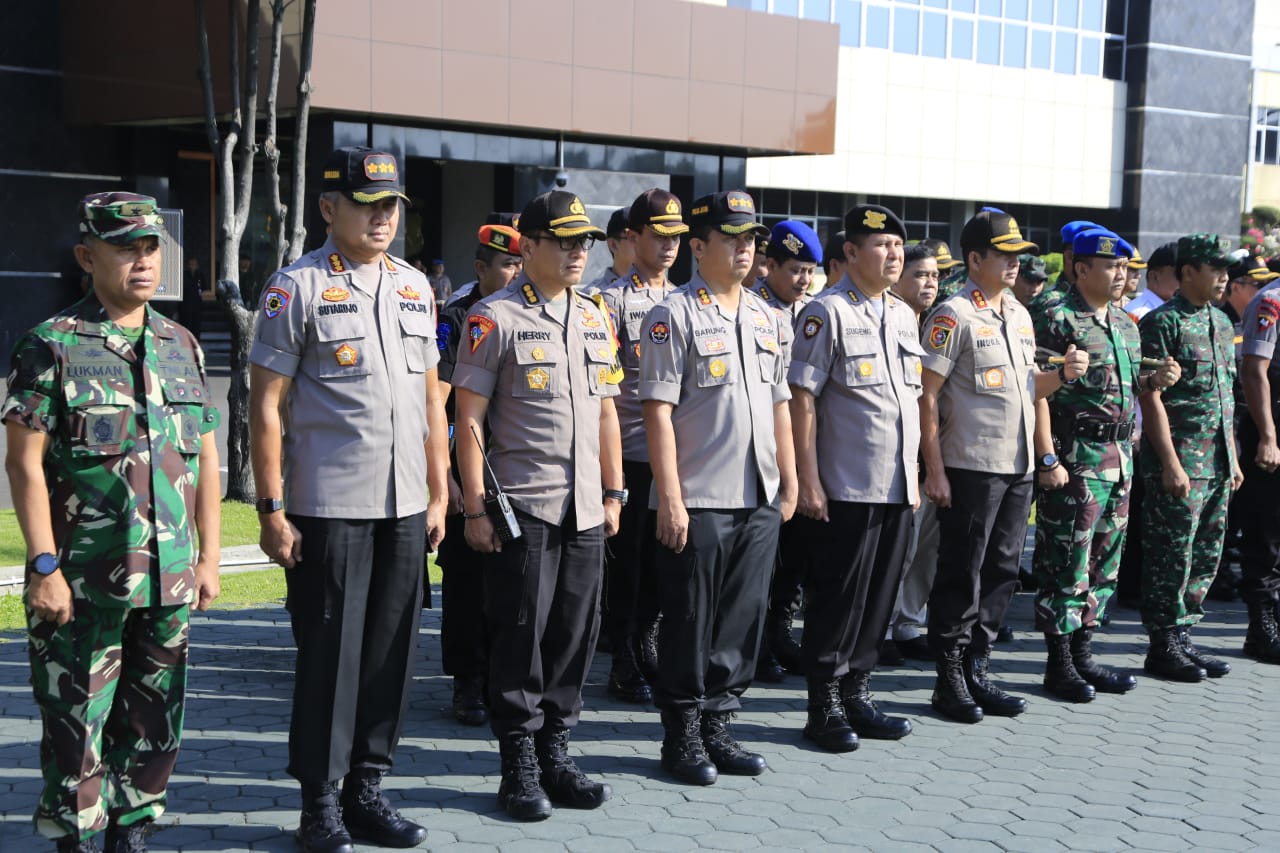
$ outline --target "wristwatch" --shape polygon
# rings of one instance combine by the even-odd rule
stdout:
[[[27,562],[27,571],[43,576],[48,576],[59,569],[57,555],[50,553],[41,553],[36,556]]]
[[[1057,373],[1060,380],[1064,385],[1074,385],[1078,380],[1078,378],[1067,379],[1065,372],[1065,365],[1060,365],[1058,368]]]
[[[1048,471],[1058,466],[1059,462],[1059,458],[1054,453],[1050,453],[1043,455],[1039,461],[1039,471]]]
[[[256,509],[259,514],[270,514],[284,509],[283,501],[278,498],[259,498],[256,503]]]
[[[619,501],[621,505],[625,506],[627,504],[629,495],[629,490],[625,489],[618,490],[616,489],[604,489],[604,499],[612,498]]]

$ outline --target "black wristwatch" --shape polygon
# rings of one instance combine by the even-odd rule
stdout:
[[[48,576],[59,569],[57,555],[50,553],[42,553],[27,561],[27,571],[42,576]]]
[[[1052,470],[1060,464],[1060,461],[1056,454],[1049,453],[1042,456],[1039,462],[1038,470],[1045,472]]]
[[[278,498],[259,498],[256,503],[256,509],[259,514],[270,514],[282,510],[284,507],[283,501]]]
[[[1065,365],[1060,365],[1058,368],[1057,373],[1060,380],[1064,385],[1074,385],[1078,380],[1078,378],[1068,379],[1065,374]]]
[[[612,498],[619,501],[621,505],[625,506],[627,504],[629,496],[629,491],[626,489],[604,489],[604,499]]]

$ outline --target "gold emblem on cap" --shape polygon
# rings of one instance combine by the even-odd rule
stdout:
[[[1113,238],[1105,237],[1098,237],[1098,250],[1099,254],[1115,254],[1115,241]]]
[[[668,214],[680,214],[680,207],[678,202],[674,197],[666,203],[665,212]]]
[[[539,391],[548,389],[550,375],[543,367],[536,367],[528,371],[526,375],[527,384],[529,389]]]
[[[794,234],[788,234],[782,241],[784,246],[793,254],[798,255],[803,247],[803,242]]]
[[[500,232],[491,232],[491,240],[492,244],[498,247],[504,247],[506,244],[506,235]]]
[[[886,225],[887,215],[884,213],[868,210],[865,214],[862,224],[867,227],[877,230],[883,230]]]
[[[585,209],[579,198],[575,196],[569,207],[571,213],[579,215],[585,215]]]
[[[709,365],[708,369],[711,376],[715,378],[719,378],[724,376],[726,372],[726,367],[724,362],[720,359],[714,359]]]

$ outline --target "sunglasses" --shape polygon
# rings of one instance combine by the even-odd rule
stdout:
[[[594,235],[585,235],[570,237],[557,237],[551,234],[539,234],[532,238],[537,241],[548,240],[558,243],[559,248],[564,251],[572,251],[578,248],[584,248],[590,251],[598,240]]]

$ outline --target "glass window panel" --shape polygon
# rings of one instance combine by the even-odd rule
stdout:
[[[897,8],[894,12],[894,23],[893,48],[895,52],[909,54],[918,54],[919,22],[919,13],[917,9]]]
[[[889,28],[890,12],[888,8],[875,6],[868,6],[866,10],[866,22],[865,43],[868,47],[883,48],[889,48]]]
[[[822,21],[831,21],[831,0],[804,0],[803,15],[806,19]]]
[[[945,15],[940,13],[925,13],[923,22],[922,45],[922,55],[930,57],[945,58],[946,52],[947,20]]]
[[[971,20],[959,19],[954,19],[952,23],[951,54],[952,58],[973,59],[974,24]]]
[[[1082,0],[1081,7],[1081,15],[1080,28],[1086,30],[1096,32],[1102,32],[1104,24],[1104,5],[1103,0]]]
[[[978,6],[978,10],[980,14],[996,17],[1001,16],[1001,0],[979,0]]]
[[[978,25],[977,60],[982,64],[998,65],[1000,61],[1000,24],[992,21],[980,21]]]
[[[791,205],[790,212],[793,218],[812,218],[816,212],[816,192],[796,190],[791,193]]]
[[[843,194],[838,193],[822,192],[818,194],[819,215],[826,217],[842,218],[846,210]],[[840,230],[844,226],[841,224],[831,229],[833,233]]]
[[[954,11],[967,12],[973,12],[975,9],[975,0],[952,0],[951,7]]]
[[[1076,70],[1076,34],[1069,32],[1060,31],[1055,34],[1055,47],[1054,70],[1060,73],[1074,74]]]
[[[835,13],[835,20],[840,29],[840,41],[843,46],[859,46],[861,31],[861,3],[856,0],[836,0]]]
[[[1004,26],[1004,41],[1002,63],[1005,67],[1022,68],[1026,67],[1027,29],[1023,26],[1010,24]]]
[[[1033,30],[1031,34],[1031,44],[1030,67],[1047,70],[1052,68],[1052,36],[1049,31],[1041,30]]]
[[[1028,0],[1006,0],[1005,5],[1004,18],[1011,20],[1026,21],[1028,12]]]
[[[789,191],[785,189],[765,188],[761,194],[754,197],[760,200],[760,210],[784,218],[789,214]]]
[[[926,7],[946,9],[947,7],[947,0],[924,0],[924,4]]]
[[[1280,163],[1280,131],[1274,130],[1265,131],[1264,163],[1274,165]]]
[[[772,9],[774,14],[784,15],[794,17],[798,16],[799,12],[799,0],[773,0]]]
[[[1049,24],[1053,24],[1053,0],[1032,0],[1031,9],[1031,20],[1036,23]]]
[[[1080,65],[1080,73],[1084,75],[1097,76],[1101,74],[1101,39],[1089,37],[1082,37],[1081,42]]]
[[[728,0],[728,6],[732,8],[739,8],[750,9],[752,6],[752,0]]]
[[[902,216],[906,219],[917,222],[922,222],[928,219],[928,200],[917,198],[907,198],[901,211]]]
[[[1078,15],[1078,0],[1057,0],[1057,10],[1056,23],[1059,26],[1072,27],[1077,27]]]

